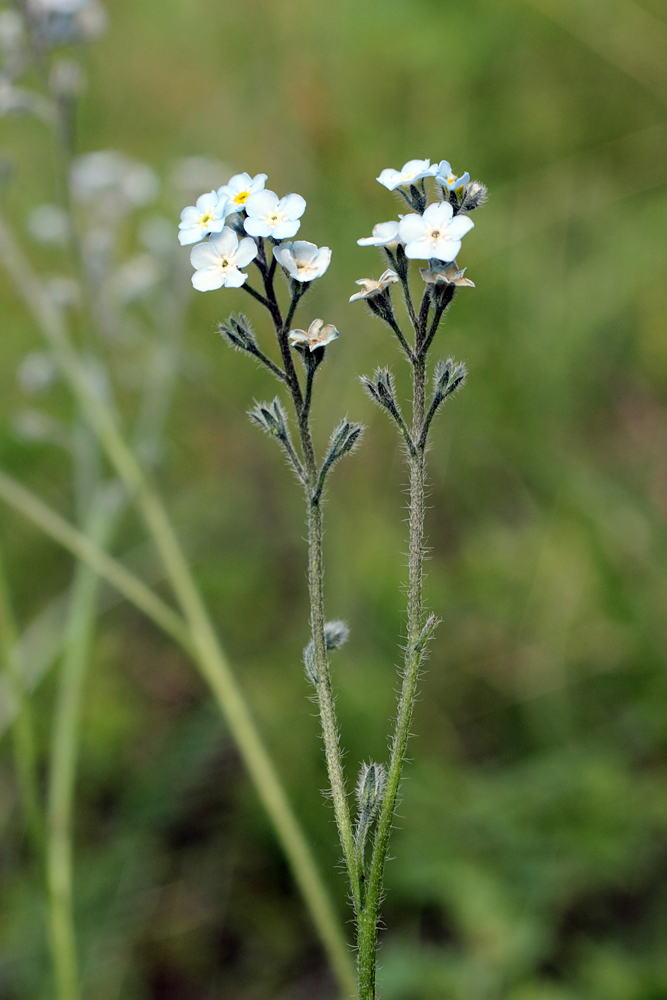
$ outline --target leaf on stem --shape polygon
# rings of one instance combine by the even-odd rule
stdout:
[[[434,396],[439,398],[440,402],[455,392],[464,382],[467,375],[467,371],[463,363],[456,363],[451,357],[445,361],[439,360],[435,366],[434,377]]]
[[[307,481],[307,476],[293,446],[289,432],[287,415],[279,399],[277,397],[270,403],[257,403],[249,413],[250,420],[255,422],[268,434],[278,440],[284,449],[291,465],[300,481],[305,485]]]
[[[230,316],[227,322],[218,324],[218,331],[228,343],[232,347],[237,350],[245,351],[254,354],[257,348],[257,345],[254,333],[247,318],[240,312],[237,318]]]
[[[364,852],[368,836],[381,808],[384,798],[387,781],[387,773],[384,765],[372,762],[362,764],[356,790],[358,813],[355,834],[355,846],[360,867],[363,867]]]
[[[316,488],[312,497],[312,503],[318,503],[320,499],[326,478],[333,465],[343,457],[353,451],[358,444],[364,429],[362,424],[351,422],[345,417],[334,430],[331,436],[326,457],[321,468]]]

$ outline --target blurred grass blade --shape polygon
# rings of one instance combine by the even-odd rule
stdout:
[[[342,991],[346,995],[354,995],[355,976],[347,945],[328,893],[310,849],[250,715],[247,707],[226,663],[224,685],[212,671],[220,662],[223,653],[203,649],[193,641],[191,631],[179,616],[141,581],[35,496],[5,473],[0,471],[0,497],[39,526],[44,532],[62,545],[115,587],[182,646],[198,665],[202,674],[209,684],[253,780],[259,796],[273,823],[275,831],[289,861],[296,881],[307,905]]]
[[[642,85],[662,101],[667,103],[667,24],[631,0],[553,0],[528,0],[529,3],[609,63]]]
[[[19,791],[26,822],[26,827],[36,855],[40,860],[43,852],[43,820],[40,799],[33,723],[29,700],[24,686],[23,673],[17,650],[17,631],[3,562],[0,557],[0,658],[7,684],[7,690],[13,701],[15,714],[12,726],[13,745]]]
[[[46,865],[49,900],[50,937],[58,1000],[79,1000],[80,994],[76,938],[72,898],[73,874],[72,848],[73,808],[81,715],[82,692],[87,664],[90,660],[93,631],[96,618],[99,576],[94,568],[81,560],[77,563],[72,591],[55,710],[48,792]],[[116,483],[110,488],[100,489],[93,500],[85,532],[92,544],[102,549],[107,545],[123,495]]]

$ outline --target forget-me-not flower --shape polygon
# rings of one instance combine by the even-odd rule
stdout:
[[[289,342],[296,347],[306,347],[312,352],[318,348],[323,347],[339,337],[339,331],[331,324],[324,325],[323,319],[315,319],[310,325],[308,331],[297,329],[291,331],[288,336]]]
[[[454,261],[461,247],[461,239],[475,225],[467,216],[461,215],[453,216],[452,206],[447,202],[433,203],[426,209],[423,215],[413,214],[406,215],[401,221],[399,227],[399,235],[405,243],[405,253],[408,258],[427,259],[433,258],[446,262]]]
[[[273,191],[263,190],[249,196],[245,204],[247,216],[244,222],[244,228],[249,235],[257,237],[272,237],[277,240],[288,239],[295,235],[300,227],[300,219],[306,207],[306,202],[300,195],[292,193],[280,199]]]
[[[398,234],[399,224],[398,222],[392,221],[378,224],[373,227],[371,237],[362,238],[357,240],[358,245],[363,246],[373,246],[382,247],[398,242],[399,238]]]
[[[455,191],[461,188],[470,181],[470,174],[467,172],[457,178],[448,161],[443,160],[439,163],[435,177],[436,181],[451,191]]]
[[[331,258],[331,249],[327,247],[318,248],[315,244],[305,241],[295,241],[294,243],[286,242],[274,249],[274,255],[280,264],[294,280],[301,282],[309,282],[323,275],[329,266]]]
[[[179,242],[183,245],[194,243],[211,233],[220,233],[225,225],[225,218],[229,214],[228,199],[224,196],[220,197],[215,190],[200,196],[196,201],[196,205],[187,207],[182,211],[179,226]]]
[[[380,278],[376,281],[372,279],[360,279],[355,282],[358,286],[363,286],[363,290],[352,295],[348,301],[351,302],[362,299],[367,299],[383,293],[390,285],[399,281],[399,277],[393,269],[388,269],[383,272]]]
[[[258,251],[255,241],[251,237],[246,237],[239,241],[234,231],[228,227],[224,227],[221,232],[212,234],[207,242],[201,243],[192,248],[190,259],[196,270],[192,277],[192,286],[201,291],[213,290],[223,287],[241,287],[248,275],[240,270],[254,259]]]
[[[433,176],[438,168],[435,164],[431,166],[429,158],[425,160],[412,160],[405,163],[401,171],[396,170],[392,168],[387,168],[382,171],[377,180],[391,191],[395,190],[399,186],[409,185],[413,184],[417,181],[428,176]]]
[[[267,174],[258,174],[252,179],[248,173],[241,173],[231,177],[227,184],[220,187],[217,192],[219,197],[225,197],[230,201],[229,212],[237,212],[243,210],[250,195],[264,190],[265,183],[267,178]]]

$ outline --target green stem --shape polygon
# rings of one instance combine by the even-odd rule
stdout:
[[[86,666],[89,660],[98,594],[98,576],[93,568],[80,561],[75,570],[55,714],[48,793],[46,868],[49,897],[49,932],[58,1000],[79,1000],[80,994],[75,929],[72,902],[72,813],[81,716],[81,701]],[[84,532],[94,546],[104,549],[112,528],[114,511],[104,494],[97,494]]]
[[[43,819],[40,798],[32,714],[25,684],[23,666],[18,657],[18,636],[4,566],[0,559],[0,658],[7,682],[7,687],[14,701],[16,710],[12,726],[13,748],[20,799],[25,819],[26,829],[36,857],[42,862],[44,839]]]
[[[316,692],[320,715],[327,767],[335,816],[351,887],[355,911],[358,915],[361,907],[361,891],[359,861],[356,849],[342,765],[342,759],[324,630],[322,526],[322,511],[319,501],[310,500],[308,506],[309,550],[308,578],[311,613],[311,630],[317,668]]]
[[[309,846],[253,721],[248,707],[220,645],[181,548],[160,498],[152,488],[122,436],[113,415],[91,386],[85,371],[70,341],[59,312],[44,294],[41,285],[5,223],[0,218],[0,257],[54,352],[76,399],[130,495],[134,497],[161,557],[186,621],[197,662],[221,709],[263,805],[269,815],[343,992],[350,994],[353,976],[345,939]]]
[[[425,469],[424,452],[421,448],[417,454],[409,457],[410,479],[408,630],[406,656],[385,795],[377,827],[364,907],[358,919],[358,978],[359,1000],[376,1000],[377,930],[388,846],[409,736],[421,658],[421,646],[419,642],[422,630],[423,541],[425,506]],[[419,439],[424,419],[425,399],[425,358],[418,358],[413,366],[413,419],[412,436],[415,441]]]

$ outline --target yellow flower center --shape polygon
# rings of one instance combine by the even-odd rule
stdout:
[[[214,216],[211,211],[207,211],[200,216],[199,223],[200,226],[207,226],[210,222],[214,221]]]
[[[250,191],[242,191],[235,196],[233,200],[236,204],[243,205],[247,200],[250,194]]]

